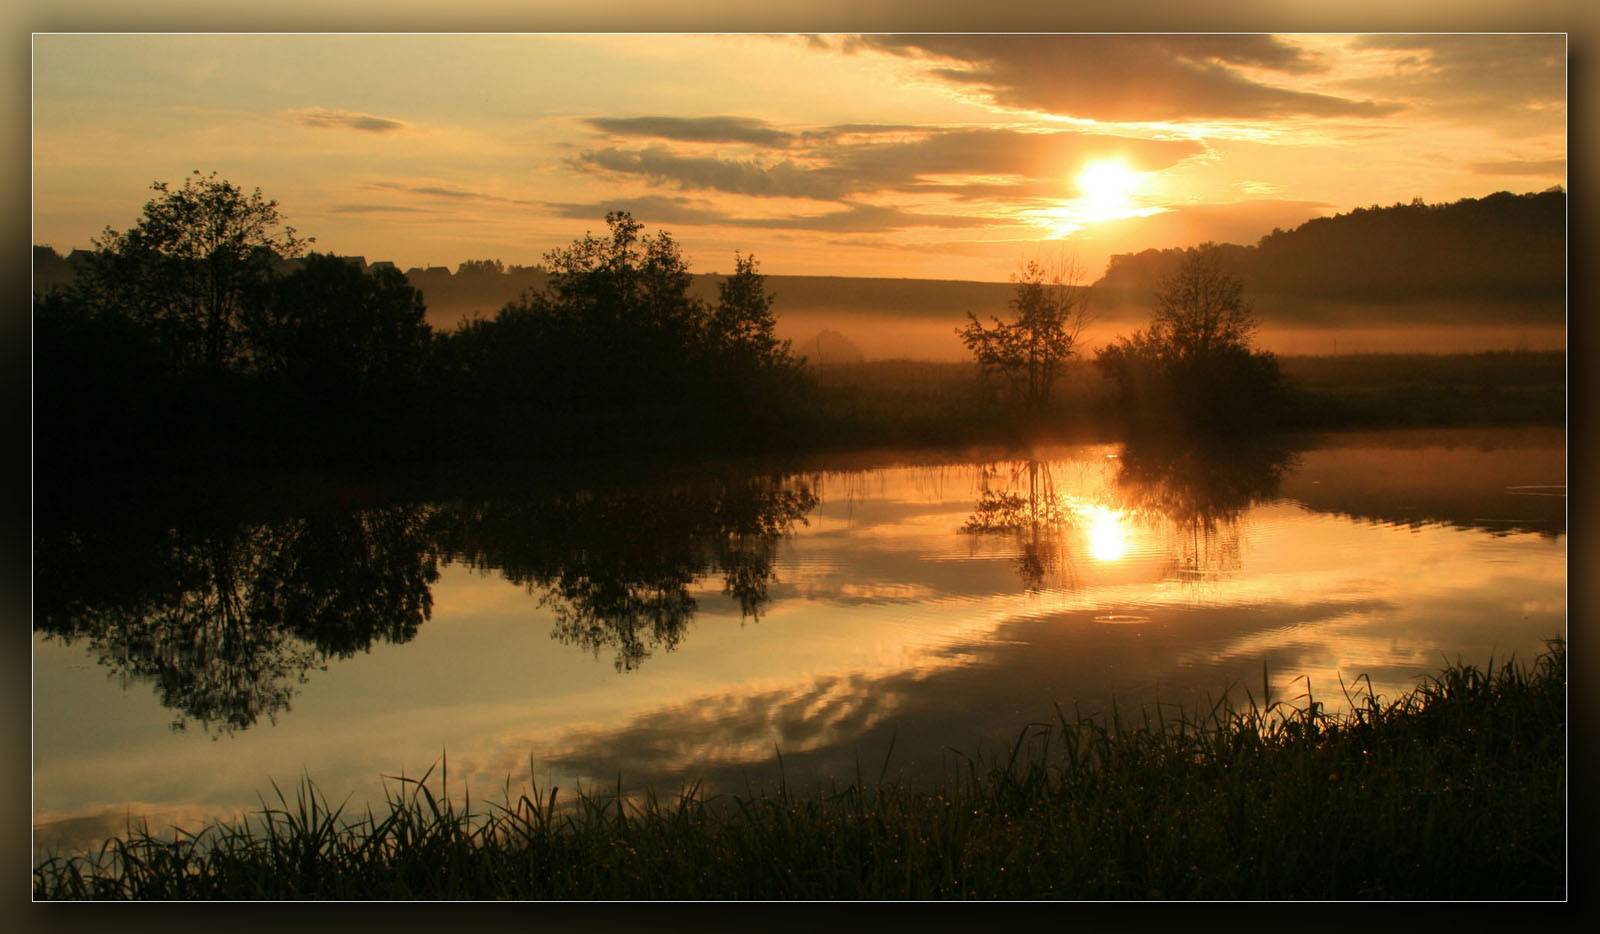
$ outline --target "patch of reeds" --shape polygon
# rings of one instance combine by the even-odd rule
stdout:
[[[533,790],[480,814],[453,804],[443,775],[393,783],[386,811],[349,818],[309,782],[250,820],[161,837],[142,831],[109,842],[94,855],[50,858],[34,868],[34,895],[42,899],[1186,899],[1560,899],[1566,893],[1565,645],[1557,640],[1531,664],[1452,665],[1401,698],[1385,701],[1360,682],[1346,690],[1351,713],[1332,715],[1307,691],[1293,702],[1227,702],[1178,715],[1159,705],[1130,722],[1117,715],[1108,722],[1058,712],[1057,723],[1026,726],[1004,754],[973,758],[934,787],[867,779],[828,793],[796,795],[784,784],[774,793],[706,796],[693,787],[669,799]]]

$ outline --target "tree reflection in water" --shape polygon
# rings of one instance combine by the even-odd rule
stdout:
[[[1286,441],[1273,439],[1224,445],[1171,447],[1130,445],[1122,453],[1116,483],[1119,508],[1126,514],[1149,523],[1171,523],[1178,546],[1166,575],[1183,580],[1206,580],[1240,567],[1240,516],[1248,507],[1276,499],[1283,473],[1294,461],[1294,450]]]
[[[179,728],[192,721],[217,734],[243,729],[285,711],[309,671],[383,643],[406,643],[429,617],[440,564],[455,561],[529,587],[555,615],[552,638],[599,654],[609,651],[619,672],[633,670],[654,653],[678,647],[699,608],[695,590],[714,574],[744,619],[758,619],[769,598],[778,547],[818,503],[807,481],[779,476],[732,476],[675,484],[638,482],[355,510],[326,510],[264,521],[181,525],[79,522],[74,528],[42,529],[35,541],[35,628],[49,638],[84,643],[125,682],[151,682]],[[1179,557],[1178,574],[1204,575],[1226,561],[1227,548],[1211,548],[1213,539],[1233,528],[1243,508],[1273,495],[1289,455],[1284,449],[1174,452],[1129,448],[1113,484],[1119,515],[1172,522],[1197,544]],[[1039,589],[1049,575],[1075,577],[1065,535],[1083,515],[1090,524],[1112,504],[1063,499],[1052,463],[1034,459],[986,471],[982,496],[962,531],[1014,535],[1021,546],[1016,569],[1028,589]]]
[[[1292,447],[1282,441],[1242,443],[1223,447],[1128,446],[1122,452],[1112,494],[1102,502],[1090,490],[1059,492],[1055,474],[1065,463],[1031,458],[984,469],[981,495],[960,532],[1011,537],[1018,548],[1017,575],[1030,592],[1041,589],[1047,576],[1061,576],[1069,589],[1077,586],[1067,534],[1082,527],[1089,553],[1101,560],[1115,560],[1124,554],[1123,524],[1132,521],[1151,527],[1171,527],[1177,548],[1165,575],[1184,580],[1203,580],[1239,566],[1239,518],[1248,507],[1275,498],[1283,472],[1293,461]]]
[[[407,643],[429,617],[440,564],[456,560],[544,591],[542,601],[556,610],[555,639],[598,652],[611,647],[618,670],[632,670],[655,650],[678,646],[698,607],[690,588],[702,577],[717,572],[745,618],[756,618],[767,600],[778,543],[818,502],[805,484],[760,478],[735,482],[573,493],[319,513],[289,519],[166,527],[155,523],[91,524],[41,530],[35,541],[35,629],[69,644],[81,641],[125,683],[152,682],[178,730],[195,721],[215,736],[247,728],[287,710],[309,671],[383,643]]]
[[[347,657],[378,642],[407,642],[432,612],[431,584],[438,578],[437,561],[427,538],[427,510],[405,506],[302,518],[183,529],[125,528],[41,534],[36,543],[35,628],[69,644],[82,640],[125,684],[138,680],[153,681],[162,704],[175,712],[174,729],[194,721],[216,735],[250,727],[287,709],[299,683],[333,657]]]
[[[970,534],[998,534],[1012,536],[1020,548],[1016,561],[1017,573],[1029,591],[1039,591],[1047,574],[1057,572],[1071,574],[1069,551],[1065,543],[1065,533],[1072,523],[1072,512],[1064,507],[1056,492],[1050,463],[1030,458],[1011,465],[1004,470],[991,466],[984,469],[980,499],[960,531]],[[1005,484],[1003,488],[995,489],[996,482]]]
[[[482,570],[494,569],[510,580],[545,592],[540,601],[558,614],[553,638],[598,653],[609,647],[618,671],[633,670],[656,649],[670,651],[679,644],[698,608],[691,586],[710,573],[722,574],[724,593],[737,600],[744,618],[758,618],[774,576],[773,561],[779,543],[818,501],[807,485],[768,477],[653,488],[635,487],[595,490],[549,497],[458,502],[442,508],[439,543],[447,556]]]

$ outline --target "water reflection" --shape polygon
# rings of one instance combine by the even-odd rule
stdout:
[[[1437,447],[1406,451],[1387,441],[1368,452],[1358,445],[1318,450],[1308,463],[1287,443],[1211,449],[1098,446],[981,464],[939,465],[927,493],[939,506],[875,493],[870,530],[850,503],[833,504],[855,527],[811,538],[829,549],[795,567],[788,591],[775,588],[783,545],[819,506],[818,475],[731,472],[692,480],[495,489],[488,494],[361,509],[316,509],[286,518],[178,522],[79,521],[60,527],[41,522],[35,545],[35,628],[45,639],[83,645],[123,683],[150,683],[178,729],[192,723],[220,736],[282,715],[312,672],[380,645],[409,643],[430,618],[441,569],[456,564],[521,585],[537,597],[523,609],[560,644],[610,659],[617,672],[634,671],[653,655],[680,647],[715,583],[739,620],[759,620],[775,601],[825,595],[832,606],[894,602],[938,612],[937,605],[982,594],[1005,597],[1100,593],[1093,620],[1121,623],[1167,622],[1149,606],[1163,586],[1211,584],[1244,576],[1248,510],[1289,498],[1316,510],[1417,526],[1439,521],[1502,533],[1522,528],[1557,537],[1563,529],[1560,475],[1530,469],[1522,447],[1472,449],[1469,470],[1423,470]],[[998,547],[1011,567],[1010,584],[993,581],[993,561],[926,563],[958,532],[974,545],[967,558]],[[1294,573],[1323,574],[1317,541],[1295,543],[1315,566]],[[847,487],[883,471],[841,473]],[[946,470],[969,491],[946,496]],[[1499,501],[1483,499],[1483,485],[1505,489]],[[1383,468],[1417,460],[1399,479]]]
[[[383,642],[406,643],[430,615],[438,564],[428,541],[426,509],[396,507],[293,519],[180,529],[122,526],[41,534],[36,547],[35,629],[70,644],[81,640],[123,682],[152,681],[163,706],[175,712],[174,729],[197,721],[208,733],[230,733],[285,712],[308,671]]]
[[[1307,448],[1209,452],[1083,446],[979,460],[920,452],[817,462],[811,472],[729,470],[682,479],[588,477],[566,482],[513,476],[471,491],[462,477],[396,505],[293,507],[219,521],[169,514],[164,500],[143,523],[101,514],[66,523],[59,508],[41,509],[35,556],[35,826],[103,813],[190,814],[253,807],[266,776],[291,783],[303,767],[326,788],[382,802],[376,776],[425,767],[447,749],[452,773],[492,791],[536,765],[540,780],[673,787],[679,779],[737,792],[780,748],[791,784],[879,767],[938,775],[945,746],[967,752],[1014,739],[1018,724],[1053,716],[1052,702],[1093,714],[1152,702],[1204,704],[1227,685],[1259,685],[1267,667],[1274,696],[1291,700],[1309,676],[1322,699],[1363,673],[1388,697],[1451,657],[1477,663],[1535,649],[1565,627],[1563,452],[1560,431],[1527,437],[1336,438]],[[222,746],[166,730],[169,714],[232,738]],[[124,696],[106,670],[157,698]],[[250,728],[278,716],[282,729]]]
[[[1067,534],[1075,526],[1074,515],[1057,493],[1054,474],[1050,464],[1034,457],[1003,468],[993,465],[982,468],[982,495],[960,531],[967,534],[998,535],[1012,538],[1020,549],[1016,562],[1017,573],[1027,589],[1037,591],[1043,587],[1047,574],[1071,577],[1070,551],[1066,542]]]
[[[194,722],[215,736],[242,730],[286,711],[309,672],[382,643],[408,643],[429,618],[441,564],[461,562],[541,592],[540,604],[555,613],[554,639],[598,653],[611,650],[617,670],[633,670],[655,650],[670,651],[680,643],[699,606],[690,588],[715,573],[746,619],[758,619],[769,593],[777,544],[817,503],[804,483],[757,477],[731,482],[498,497],[427,505],[317,512],[302,518],[179,527],[113,525],[43,531],[36,545],[36,631],[69,644],[81,642],[124,683],[151,682],[178,730]]]
[[[1141,535],[1163,532],[1174,544],[1168,576],[1182,580],[1204,580],[1239,567],[1239,517],[1251,506],[1275,500],[1284,471],[1295,464],[1294,448],[1285,441],[1219,447],[1129,447],[1088,458],[1030,458],[981,468],[979,498],[959,531],[1009,542],[1017,549],[1016,571],[1026,590],[1039,591],[1048,584],[1070,590],[1079,587],[1073,559],[1075,550],[1104,565],[1127,558]],[[1114,476],[1104,476],[1105,464],[1116,464]]]
[[[1124,513],[1112,510],[1101,504],[1085,510],[1090,523],[1088,530],[1088,547],[1090,555],[1096,560],[1102,562],[1115,562],[1124,557],[1128,550],[1129,530],[1123,525]]]
[[[1116,485],[1119,514],[1152,526],[1164,523],[1170,526],[1173,544],[1165,577],[1190,582],[1214,581],[1220,575],[1241,570],[1241,516],[1247,508],[1276,499],[1284,471],[1296,462],[1294,450],[1286,441],[1274,440],[1216,446],[1160,447],[1129,446],[1120,456]]]
[[[617,671],[633,670],[656,649],[670,651],[680,643],[698,607],[690,587],[709,574],[721,574],[724,593],[736,600],[744,618],[758,619],[774,576],[773,561],[779,541],[816,505],[816,497],[805,484],[766,476],[736,481],[673,486],[592,490],[546,497],[496,498],[448,504],[440,510],[437,541],[443,554],[476,569],[497,571],[509,580],[542,592],[540,603],[557,614],[553,637],[563,643],[613,653]]]

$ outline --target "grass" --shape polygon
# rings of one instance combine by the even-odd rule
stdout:
[[[134,832],[85,857],[54,857],[35,867],[32,886],[38,899],[1330,899],[1560,899],[1566,894],[1565,645],[1557,640],[1530,664],[1452,665],[1403,697],[1387,701],[1356,685],[1346,690],[1353,713],[1334,717],[1307,693],[1295,702],[1226,702],[1177,716],[1164,708],[1108,723],[1058,713],[1057,722],[1024,727],[1005,755],[976,759],[931,787],[879,780],[807,796],[780,785],[776,793],[706,796],[691,788],[669,799],[533,790],[481,814],[452,804],[443,775],[436,795],[429,776],[392,785],[386,812],[349,819],[308,782],[249,822],[216,824],[172,839]]]
[[[1456,354],[1364,354],[1280,358],[1282,369],[1295,394],[1296,419],[1317,427],[1383,427],[1401,425],[1561,424],[1566,412],[1566,355],[1559,351],[1500,351]]]
[[[1336,356],[1288,356],[1278,358],[1290,391],[1289,430],[1477,425],[1562,424],[1566,411],[1566,356],[1561,351],[1500,351],[1450,354],[1352,354]],[[999,385],[982,383],[976,363],[882,360],[813,367],[819,393],[815,435],[820,442],[953,443],[1008,440],[1028,434],[1016,421]],[[1076,360],[1063,375],[1056,394],[1056,441],[1118,434],[1110,387],[1092,363]]]

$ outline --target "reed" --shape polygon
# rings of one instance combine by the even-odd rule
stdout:
[[[1184,712],[1157,707],[1107,722],[1058,711],[1055,723],[1026,725],[1002,754],[956,757],[962,766],[931,787],[877,777],[815,794],[797,795],[782,781],[774,792],[706,796],[694,785],[670,797],[529,790],[479,812],[451,803],[446,761],[435,775],[393,782],[386,809],[349,818],[307,780],[250,819],[168,837],[135,831],[87,856],[49,858],[33,869],[34,896],[41,899],[1556,899],[1566,896],[1565,644],[1554,641],[1529,664],[1451,665],[1402,697],[1384,700],[1365,679],[1343,686],[1350,713],[1330,714],[1309,688],[1291,702],[1253,695]]]

